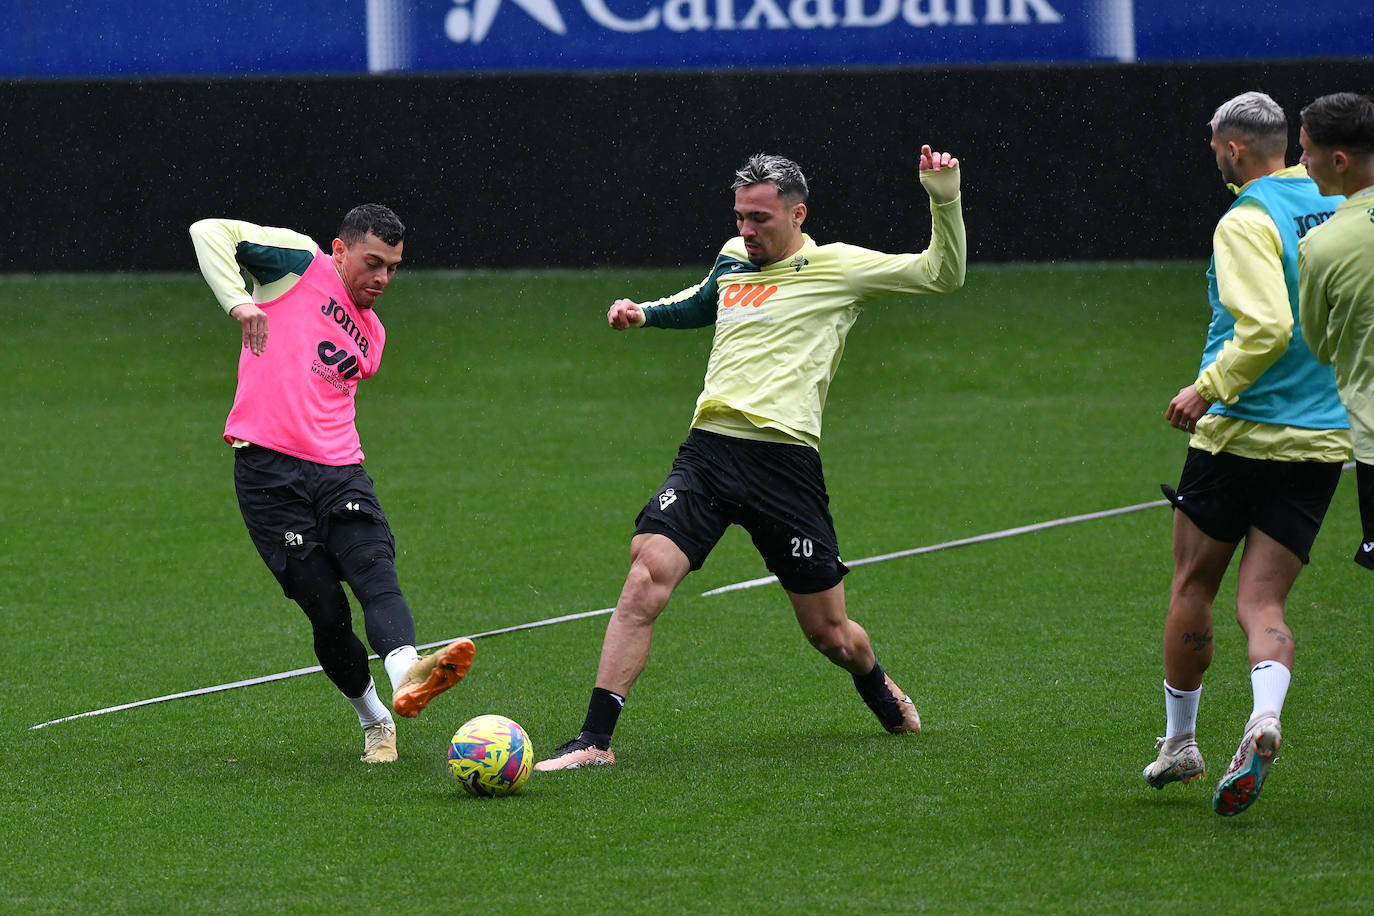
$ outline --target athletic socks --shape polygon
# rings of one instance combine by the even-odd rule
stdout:
[[[901,712],[897,705],[897,698],[893,697],[887,688],[885,671],[875,659],[875,667],[866,675],[852,675],[856,689],[866,704],[884,725],[902,721]]]
[[[1255,665],[1250,672],[1254,703],[1251,715],[1251,720],[1261,715],[1270,713],[1279,717],[1291,680],[1291,670],[1281,663],[1273,660],[1265,660]]]
[[[374,681],[369,678],[367,689],[361,697],[355,698],[347,698],[349,703],[354,707],[358,715],[360,725],[365,729],[369,727],[393,721],[390,713],[385,706],[379,699]]]
[[[418,650],[413,645],[405,645],[391,651],[384,659],[384,666],[392,685],[393,694],[399,688],[406,674],[419,658]]]
[[[1253,695],[1253,707],[1250,719],[1266,714],[1280,715],[1291,680],[1291,671],[1279,661],[1265,660],[1255,665],[1250,672]],[[1182,691],[1169,685],[1166,680],[1164,686],[1166,717],[1166,739],[1195,732],[1201,687],[1192,691]]]
[[[1165,681],[1163,685],[1166,713],[1166,738],[1172,738],[1181,735],[1195,733],[1197,716],[1201,687],[1191,691],[1183,691],[1172,687]]]
[[[609,748],[610,740],[625,702],[625,697],[599,687],[594,687],[589,702],[587,713],[579,737],[592,743],[603,750]]]

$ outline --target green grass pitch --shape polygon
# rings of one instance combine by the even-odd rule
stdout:
[[[0,611],[4,645],[0,911],[66,913],[536,912],[541,913],[1366,912],[1374,907],[1368,715],[1372,707],[1370,577],[1348,560],[1360,531],[1349,472],[1288,608],[1299,646],[1282,751],[1258,804],[1238,818],[1217,818],[1208,803],[1250,708],[1247,668],[1229,577],[1216,606],[1216,651],[1198,721],[1208,780],[1155,792],[1139,776],[1163,727],[1159,647],[1171,567],[1168,510],[1158,508],[857,568],[846,581],[852,616],[868,628],[883,664],[914,696],[926,727],[916,738],[882,734],[844,675],[806,645],[776,585],[703,598],[703,591],[767,574],[743,533],[733,530],[669,605],[617,733],[615,768],[535,777],[511,799],[469,800],[445,772],[448,737],[469,716],[498,712],[520,721],[541,753],[571,736],[581,721],[605,624],[604,616],[481,639],[469,680],[400,727],[400,762],[366,768],[354,716],[319,674],[32,728],[61,716],[313,665],[306,620],[280,593],[242,531],[221,430],[232,397],[239,331],[192,275],[2,276],[8,377],[0,402]],[[380,376],[361,387],[359,421],[369,465],[399,541],[401,578],[425,642],[611,606],[624,579],[633,515],[663,479],[689,419],[709,349],[709,331],[610,333],[602,316],[614,297],[651,298],[697,281],[695,270],[401,274],[379,305],[390,337]],[[851,560],[1159,498],[1158,483],[1176,481],[1187,442],[1163,421],[1164,405],[1195,373],[1207,319],[1201,263],[975,267],[958,294],[871,303],[853,331],[827,409],[823,451],[842,548]]]

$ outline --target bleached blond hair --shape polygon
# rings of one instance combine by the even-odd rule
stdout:
[[[1218,106],[1209,124],[1216,136],[1228,135],[1238,137],[1257,154],[1268,157],[1285,155],[1289,143],[1287,118],[1281,106],[1267,94],[1255,90],[1241,94]]]

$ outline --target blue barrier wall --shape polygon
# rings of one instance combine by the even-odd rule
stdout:
[[[964,205],[973,261],[1208,257],[1212,226],[1230,202],[1208,145],[1208,122],[1217,105],[1244,90],[1267,90],[1293,115],[1317,94],[1374,87],[1374,74],[1361,62],[1278,63],[677,73],[623,75],[363,76],[306,79],[0,80],[0,214],[0,246],[7,270],[193,269],[187,226],[198,217],[221,215],[301,229],[327,245],[343,212],[365,199],[389,203],[408,224],[407,265],[415,267],[566,267],[676,264],[709,266],[720,243],[735,232],[729,183],[737,165],[760,149],[790,156],[802,164],[813,190],[807,228],[818,241],[840,240],[891,251],[925,247],[930,221],[915,162],[921,142],[955,152],[965,165]]]
[[[187,3],[183,0],[0,0],[6,39],[0,78],[210,75],[308,75],[377,72],[610,72],[726,68],[899,67],[960,64],[1281,60],[1301,58],[1366,57],[1374,52],[1374,3],[1340,0],[1042,0],[266,0]]]

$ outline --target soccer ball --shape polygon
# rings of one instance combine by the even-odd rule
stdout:
[[[477,796],[506,796],[518,791],[528,778],[534,758],[533,746],[523,728],[511,719],[498,715],[480,715],[464,723],[453,736],[449,750],[449,767],[453,776],[469,794]]]

